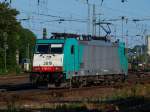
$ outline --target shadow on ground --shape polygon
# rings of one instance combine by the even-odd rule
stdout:
[[[132,96],[134,97],[130,97],[122,99],[121,99],[114,101],[107,102],[115,105],[117,105],[120,111],[121,112],[150,112],[150,98],[141,96]]]
[[[44,108],[44,107],[40,109],[24,109],[10,108],[6,110],[1,110],[1,112],[150,112],[150,98],[148,98],[141,96],[134,96],[132,97],[124,98],[115,100],[103,101],[94,101],[77,104],[61,104],[56,106],[55,109]],[[88,104],[92,104],[92,106],[90,105]]]
[[[18,91],[27,90],[36,89],[36,87],[35,87],[30,83],[24,83],[22,84],[10,84],[0,85],[0,90],[3,91],[3,90],[6,91]]]

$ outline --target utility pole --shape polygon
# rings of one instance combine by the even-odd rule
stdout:
[[[117,26],[115,26],[115,40],[117,40]]]
[[[88,16],[87,27],[87,34],[90,34],[90,5],[88,1],[88,0],[87,1],[88,12]]]
[[[27,59],[30,59],[30,46],[28,42],[27,49]]]
[[[99,13],[98,16],[99,14],[99,24],[97,24],[98,26],[99,36],[101,36],[101,15],[103,14]]]
[[[123,16],[121,17],[122,23],[122,41],[123,43],[124,35],[124,21],[125,17]]]
[[[37,0],[38,10],[39,15],[40,13],[45,14],[47,13],[48,9],[48,0]]]
[[[7,72],[7,48],[8,50],[7,39],[8,35],[7,32],[5,32],[3,33],[4,41],[4,64],[5,72]]]
[[[99,24],[99,35],[100,37],[101,35],[101,28]],[[100,18],[100,14],[99,17],[99,23],[101,22]]]
[[[92,35],[96,35],[96,26],[95,28],[96,24],[95,26],[96,22],[95,11],[95,4],[93,4],[93,11],[92,24],[93,25],[92,30]]]
[[[92,29],[92,34],[93,36],[95,31],[94,30],[94,26],[96,25],[94,25],[96,22],[96,18],[94,23],[95,10],[94,12],[95,8],[95,7],[94,3],[93,5],[89,3],[89,0],[86,0],[87,6],[87,11],[88,9],[87,14],[88,12],[87,17],[88,15],[87,19],[88,17],[87,24],[87,34],[91,34],[91,29]],[[90,16],[91,12],[90,14],[91,10],[91,6],[93,6],[93,13],[94,11],[93,15],[94,15],[92,18],[92,26],[91,23],[91,14]],[[91,28],[91,27],[92,27],[92,28]]]

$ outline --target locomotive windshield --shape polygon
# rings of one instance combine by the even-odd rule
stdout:
[[[48,45],[37,45],[36,53],[41,54],[62,54],[63,52],[63,44],[50,44]]]
[[[54,54],[62,54],[63,52],[63,45],[61,44],[51,44],[51,51],[50,49],[51,52],[49,53]]]
[[[49,45],[37,45],[37,48],[36,53],[44,54],[48,54],[49,52]]]

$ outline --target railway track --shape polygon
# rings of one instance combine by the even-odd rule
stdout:
[[[4,101],[3,96],[6,100],[7,101],[11,101],[15,94],[15,96],[19,96],[21,100],[21,102],[30,102],[33,106],[36,103],[43,104],[47,103],[52,104],[70,104],[79,103],[79,104],[84,102],[95,103],[101,102],[104,100],[98,99],[93,99],[96,98],[100,98],[105,95],[112,96],[113,93],[114,95],[114,91],[118,91],[123,89],[125,88],[129,88],[129,89],[136,84],[148,84],[146,83],[150,84],[150,74],[148,73],[132,73],[134,72],[128,74],[130,75],[128,78],[124,83],[112,83],[97,85],[93,85],[87,86],[80,88],[74,88],[52,87],[48,89],[49,88],[45,87],[42,86],[38,88],[36,88],[28,81],[25,82],[27,83],[20,83],[20,82],[23,82],[19,80],[27,80],[28,78],[28,76],[22,77],[13,77],[13,81],[8,84],[0,85],[0,91],[1,89],[0,96],[0,102],[2,102]],[[142,105],[141,103],[133,106],[131,106],[127,109],[125,110],[133,110],[136,108],[144,107],[148,104],[144,104]],[[125,100],[122,100],[118,102],[117,101],[117,105],[124,104],[128,104],[128,102],[126,103]],[[14,80],[17,81],[19,82],[19,83],[15,83],[14,84]],[[8,80],[11,81],[9,78],[8,76]],[[7,81],[7,78],[3,78],[6,79]]]
[[[126,79],[125,83],[119,83],[121,82],[117,83],[115,82],[103,83],[98,85],[98,84],[93,85],[89,85],[81,88],[70,88],[70,90],[74,91],[78,90],[81,91],[79,90],[84,90],[94,88],[122,88],[126,86],[128,86],[132,84],[141,83],[141,84],[144,83],[150,83],[150,73],[140,72],[130,72],[127,79]],[[13,76],[9,77],[9,76],[4,77],[0,77],[0,91],[21,91],[25,90],[24,91],[30,90],[34,89],[33,90],[37,89],[37,88],[30,83],[28,79],[28,75],[25,75],[21,76]],[[59,87],[52,87],[48,89],[51,90],[63,90],[65,91],[69,89],[69,88]],[[44,89],[48,88],[47,87],[43,88],[45,87],[42,87],[42,86],[38,88],[38,90],[45,88]]]

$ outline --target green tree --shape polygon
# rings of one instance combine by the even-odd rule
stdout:
[[[4,33],[7,33],[8,37],[7,38],[7,42],[9,49],[7,51],[7,56],[8,62],[7,60],[7,65],[9,65],[8,68],[13,65],[15,64],[14,57],[15,59],[14,53],[16,50],[16,39],[15,37],[18,31],[19,31],[20,25],[18,21],[17,23],[16,16],[20,13],[14,9],[9,8],[9,4],[5,3],[0,3],[0,62],[1,60],[0,67],[2,69],[4,69],[4,41],[6,40],[4,36]]]
[[[26,29],[21,29],[20,34],[19,44],[20,48],[19,46],[19,51],[20,61],[25,58],[27,58],[31,60],[32,59],[33,49],[34,51],[35,40],[35,36],[30,30]]]
[[[0,2],[0,72],[4,71],[4,62],[5,64],[4,57],[4,44],[6,43],[8,44],[7,55],[7,68],[9,71],[13,71],[15,70],[15,66],[17,66],[16,59],[16,51],[19,50],[20,56],[20,61],[23,58],[27,58],[27,53],[25,50],[27,47],[28,44],[29,46],[29,56],[28,58],[31,58],[32,51],[34,44],[35,40],[35,36],[30,30],[26,29],[23,28],[17,20],[16,17],[19,13],[16,9],[13,9],[9,7],[9,4]],[[5,33],[8,35],[6,41],[6,36],[4,36],[4,32]]]

